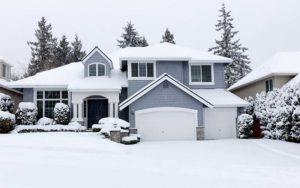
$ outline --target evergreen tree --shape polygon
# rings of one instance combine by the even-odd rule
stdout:
[[[39,72],[50,69],[54,67],[54,54],[57,43],[57,39],[52,35],[52,28],[51,24],[47,24],[45,17],[42,17],[41,21],[38,22],[38,29],[35,30],[35,34],[37,41],[33,42],[29,41],[28,44],[30,46],[31,50],[31,55],[32,55],[30,64],[29,65],[27,73],[24,75],[29,76],[30,76],[34,75]]]
[[[77,34],[76,33],[74,41],[71,43],[72,49],[70,55],[70,62],[76,62],[81,61],[84,56],[85,58],[86,52],[84,51],[82,51],[82,43]]]
[[[148,44],[145,38],[142,42],[143,38],[141,38],[131,22],[128,22],[126,26],[122,29],[124,29],[124,33],[122,33],[121,38],[122,38],[121,40],[117,40],[118,44],[118,45],[120,48],[133,47],[142,46]]]
[[[236,40],[234,39],[238,31],[233,31],[234,27],[232,23],[233,19],[231,16],[231,11],[226,11],[225,4],[222,4],[222,7],[220,11],[221,15],[219,15],[220,19],[216,25],[216,31],[221,32],[221,39],[215,41],[217,45],[208,50],[211,51],[215,54],[226,57],[230,58],[234,61],[225,67],[225,79],[227,87],[229,87],[236,82],[242,78],[250,72],[251,72],[250,64],[250,60],[247,54],[245,53],[248,49],[242,46],[239,39]]]
[[[145,47],[149,45],[145,37],[143,37],[145,36],[141,37],[140,42],[138,46],[143,47]]]
[[[63,35],[59,43],[59,44],[56,49],[55,58],[55,67],[57,67],[67,64],[71,63],[70,62],[70,57],[71,47],[69,45],[69,41],[68,43],[67,39],[65,35]]]
[[[168,28],[165,30],[164,36],[163,34],[161,43],[168,42],[169,43],[176,44],[174,40],[174,34],[171,33]]]

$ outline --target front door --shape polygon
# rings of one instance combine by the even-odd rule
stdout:
[[[89,99],[88,102],[88,128],[91,128],[93,124],[97,124],[100,119],[106,117],[108,117],[108,100],[106,99]]]

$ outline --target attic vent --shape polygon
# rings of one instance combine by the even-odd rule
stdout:
[[[169,84],[168,81],[164,81],[163,84],[163,88],[169,88]]]

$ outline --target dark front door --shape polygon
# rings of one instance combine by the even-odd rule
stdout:
[[[88,128],[91,128],[93,124],[97,124],[100,119],[106,117],[108,117],[108,100],[106,99],[89,99],[88,102]]]

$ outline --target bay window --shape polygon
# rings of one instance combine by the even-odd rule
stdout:
[[[42,117],[54,118],[53,117],[53,110],[55,106],[56,103],[63,103],[68,105],[68,91],[64,90],[39,90],[37,91],[36,92],[36,103],[38,110],[38,119]]]
[[[190,65],[190,84],[213,84],[213,66],[211,65]]]

